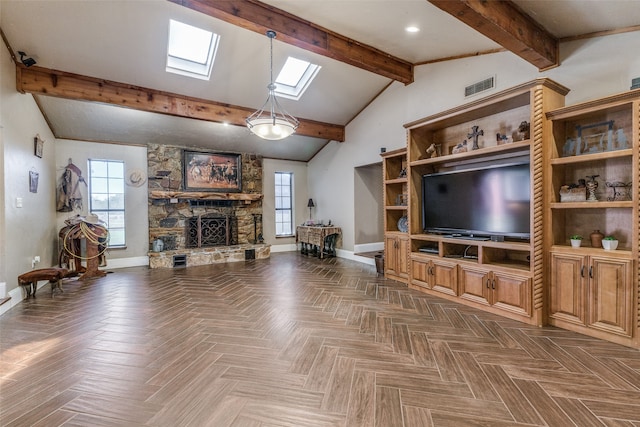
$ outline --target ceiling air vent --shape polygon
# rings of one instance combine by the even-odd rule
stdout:
[[[495,84],[495,77],[491,77],[484,80],[475,83],[465,87],[465,98],[487,90],[494,88]]]

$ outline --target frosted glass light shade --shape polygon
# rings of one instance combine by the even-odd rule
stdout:
[[[255,118],[251,120],[247,120],[247,124],[250,131],[261,138],[269,140],[279,140],[287,137],[294,133],[296,128],[295,124],[279,118],[262,117],[264,118]]]

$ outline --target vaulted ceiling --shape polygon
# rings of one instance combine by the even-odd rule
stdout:
[[[254,152],[266,157],[307,161],[329,141],[345,141],[345,126],[393,81],[411,85],[415,65],[504,50],[508,50],[540,70],[558,66],[558,46],[563,40],[622,31],[640,31],[640,8],[632,1],[565,1],[395,0],[272,0],[259,2],[252,0],[145,0],[141,1],[105,0],[82,2],[63,0],[0,1],[0,25],[5,41],[13,51],[24,51],[38,62],[28,69],[17,60],[17,90],[34,95],[56,138],[135,144],[160,143],[238,152]],[[263,141],[246,130],[243,119],[262,105],[267,95],[269,52],[265,30],[272,29],[278,33],[274,47],[274,68],[278,69],[289,55],[323,66],[317,77],[300,101],[282,100],[284,108],[302,121],[296,134],[282,141]],[[210,81],[198,80],[165,72],[169,18],[214,31],[222,37]],[[408,34],[403,29],[410,24],[421,28],[420,33]]]

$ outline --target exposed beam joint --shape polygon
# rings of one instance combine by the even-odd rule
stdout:
[[[105,80],[35,66],[27,68],[20,64],[16,64],[16,85],[19,92],[92,102],[96,102],[150,112],[240,126],[246,126],[245,119],[256,110],[238,106],[206,100]],[[345,126],[332,124],[297,118],[301,122],[295,134],[341,142],[345,141]]]
[[[406,84],[413,83],[413,67],[411,63],[323,28],[279,9],[254,0],[168,0],[183,6],[243,28],[263,34],[269,29],[278,32],[278,40],[351,65]]]
[[[559,41],[539,24],[510,1],[466,0],[427,0],[431,3],[469,26],[535,66],[541,71],[559,65]]]

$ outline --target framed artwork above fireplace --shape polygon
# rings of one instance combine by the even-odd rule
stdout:
[[[183,159],[184,189],[198,191],[229,192],[241,192],[242,188],[241,177],[242,166],[241,161],[241,155],[232,153],[215,153],[183,150]]]

